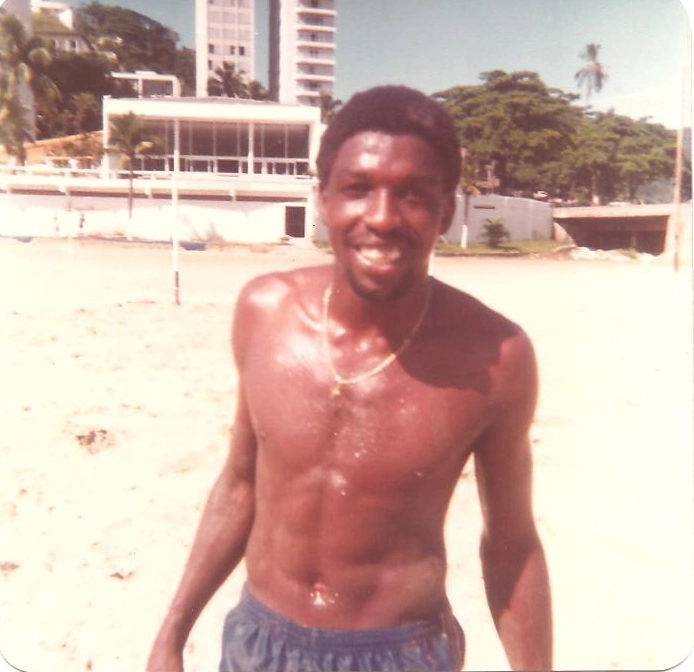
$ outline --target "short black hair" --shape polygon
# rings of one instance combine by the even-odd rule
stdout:
[[[329,124],[323,135],[317,158],[318,175],[321,186],[326,186],[336,156],[342,144],[351,137],[363,131],[381,131],[392,135],[411,134],[420,136],[433,148],[440,162],[446,190],[451,192],[457,187],[460,177],[461,164],[460,147],[454,123],[448,112],[435,100],[419,91],[404,86],[387,85],[375,87],[355,94],[338,112]]]

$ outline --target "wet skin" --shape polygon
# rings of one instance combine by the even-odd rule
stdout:
[[[243,340],[238,360],[251,430],[257,442],[254,521],[245,555],[251,591],[263,602],[299,623],[330,628],[364,628],[388,626],[431,616],[446,606],[443,525],[447,506],[460,472],[477,440],[495,414],[494,378],[504,341],[519,336],[515,327],[465,295],[437,283],[429,291],[427,269],[431,247],[451,218],[451,196],[443,191],[434,153],[423,140],[409,136],[362,133],[343,144],[320,202],[337,261],[334,266],[260,278],[242,296]],[[411,347],[396,362],[377,375],[343,388],[339,397],[330,397],[333,381],[322,344],[321,296],[330,282],[335,287],[328,320],[330,356],[341,374],[349,377],[370,370],[402,342],[421,311],[426,292],[433,291],[425,320]]]
[[[484,522],[481,556],[488,602],[513,669],[551,668],[551,611],[546,567],[531,509],[531,464],[528,434],[536,400],[536,371],[532,347],[520,328],[464,293],[428,277],[428,259],[435,240],[448,226],[454,210],[454,193],[447,192],[432,148],[417,136],[366,132],[356,134],[340,146],[327,184],[321,185],[320,205],[334,251],[334,265],[260,276],[245,287],[236,304],[232,341],[239,377],[238,405],[228,458],[208,498],[184,575],[151,652],[147,670],[182,669],[183,644],[202,608],[238,563],[245,557],[249,588],[257,598],[286,618],[304,625],[333,629],[380,628],[425,619],[448,607],[445,591],[446,559],[443,531],[448,504],[463,466],[473,453]],[[331,394],[335,381],[328,360],[345,379],[367,374],[408,338],[423,311],[425,316],[409,347],[387,368]],[[323,298],[328,287],[333,287],[326,317],[323,313]]]

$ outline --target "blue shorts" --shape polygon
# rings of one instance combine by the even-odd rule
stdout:
[[[464,633],[449,609],[431,621],[420,621],[394,627],[364,630],[327,630],[302,626],[286,619],[255,599],[245,585],[238,606],[228,613],[224,625],[220,672],[322,672],[333,671],[366,672],[377,671],[418,672],[437,671],[448,672],[461,669],[464,655]]]

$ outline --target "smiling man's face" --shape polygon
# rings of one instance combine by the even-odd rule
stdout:
[[[366,300],[387,300],[399,298],[418,283],[426,280],[430,252],[438,236],[449,227],[455,207],[455,194],[444,189],[442,172],[433,148],[419,136],[407,134],[393,135],[378,131],[363,131],[347,139],[338,150],[327,183],[321,186],[320,203],[322,217],[328,229],[337,264],[344,272],[353,290]]]

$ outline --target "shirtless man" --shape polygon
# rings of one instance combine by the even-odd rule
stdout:
[[[551,669],[551,612],[547,570],[531,509],[531,459],[528,435],[536,400],[536,369],[532,347],[520,328],[467,295],[428,276],[431,247],[452,221],[460,165],[459,148],[451,119],[432,99],[405,87],[378,87],[354,96],[329,125],[319,151],[320,208],[334,252],[333,265],[265,275],[250,282],[239,296],[233,327],[233,351],[240,376],[238,405],[229,455],[206,505],[183,577],[147,664],[151,672],[181,671],[183,645],[201,609],[244,556],[248,578],[239,605],[229,613],[224,626],[221,670],[458,670],[463,664],[464,640],[445,593],[446,557],[443,531],[446,511],[463,466],[473,453],[484,518],[481,557],[489,606],[511,666],[516,669]]]

